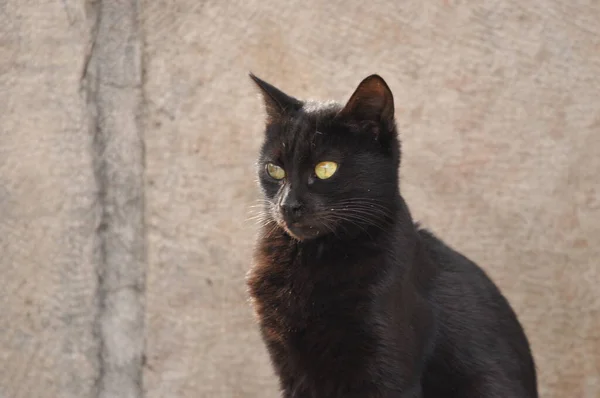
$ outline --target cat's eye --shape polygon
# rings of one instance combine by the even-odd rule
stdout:
[[[333,175],[336,171],[338,167],[338,164],[334,162],[330,161],[325,161],[317,164],[315,168],[315,172],[316,176],[320,179],[327,179],[333,176]]]
[[[272,163],[267,163],[266,168],[267,173],[273,178],[277,180],[280,180],[284,178],[286,174],[285,173],[284,169]]]

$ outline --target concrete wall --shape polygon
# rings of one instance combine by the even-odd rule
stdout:
[[[253,169],[264,116],[261,101],[246,75],[249,69],[297,97],[346,100],[362,77],[375,72],[385,77],[394,92],[404,148],[402,189],[415,217],[483,266],[504,290],[527,329],[539,368],[540,386],[543,397],[599,397],[600,393],[600,103],[600,4],[593,0],[525,2],[469,1],[319,1],[101,0],[3,0],[0,6],[0,398],[58,397],[277,397],[276,383],[247,304],[244,281],[256,226],[246,220],[257,197]]]

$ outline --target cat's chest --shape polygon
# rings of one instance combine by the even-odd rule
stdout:
[[[255,309],[266,337],[270,339],[302,347],[314,346],[316,341],[324,342],[332,340],[342,341],[342,337],[350,332],[352,328],[359,328],[370,303],[368,288],[365,283],[365,275],[357,274],[357,259],[340,252],[335,258],[320,253],[318,247],[311,250],[295,250],[291,248],[280,248],[276,255],[271,251],[266,251],[272,255],[259,257],[260,264],[256,266],[250,279],[250,289]]]
[[[267,270],[256,279],[255,299],[258,305],[262,307],[263,320],[275,327],[291,332],[297,330],[305,328],[307,324],[322,320],[323,314],[338,304],[339,299],[334,299],[334,292],[335,288],[332,284],[328,275],[324,275],[318,268],[327,266],[314,259],[312,263],[308,263],[298,254],[297,256],[266,265]]]

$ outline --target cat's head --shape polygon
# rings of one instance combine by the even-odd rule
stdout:
[[[250,76],[262,92],[267,112],[266,132],[258,161],[258,177],[266,200],[265,215],[268,221],[274,221],[291,236],[298,240],[310,239],[332,234],[339,237],[381,227],[390,221],[395,209],[398,192],[398,172],[400,152],[394,118],[393,96],[388,86],[379,75],[371,75],[362,81],[345,105],[329,102],[322,103],[298,100],[251,74]]]

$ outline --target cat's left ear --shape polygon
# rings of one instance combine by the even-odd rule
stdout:
[[[394,122],[394,102],[392,93],[386,82],[379,75],[373,74],[364,79],[359,85],[343,109],[339,113],[340,116],[348,117],[357,121],[370,121],[387,125],[392,126]]]
[[[249,72],[250,77],[261,90],[265,104],[267,114],[270,120],[275,120],[287,114],[292,111],[298,110],[303,106],[302,102],[286,94],[280,90]]]

